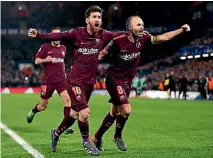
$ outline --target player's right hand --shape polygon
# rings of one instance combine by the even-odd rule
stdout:
[[[51,62],[52,61],[52,57],[51,56],[47,56],[45,59],[45,62]]]
[[[98,60],[102,60],[108,53],[108,52],[104,47],[104,49],[100,51],[98,58]]]
[[[37,35],[37,30],[35,29],[30,28],[28,32],[28,36],[32,38],[35,38]]]
[[[104,55],[100,54],[99,53],[98,60],[102,60],[104,57]]]

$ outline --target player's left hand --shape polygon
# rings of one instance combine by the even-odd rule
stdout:
[[[147,31],[143,31],[143,34],[146,35],[153,36]]]
[[[28,32],[28,36],[32,38],[35,38],[37,35],[37,30],[35,29],[30,28]]]
[[[190,30],[190,26],[188,24],[184,24],[181,28],[184,32],[189,32]]]

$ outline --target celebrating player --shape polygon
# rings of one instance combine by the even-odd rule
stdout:
[[[88,119],[90,111],[88,104],[94,85],[96,81],[96,76],[98,61],[98,55],[101,49],[111,40],[115,37],[124,33],[120,32],[111,32],[104,30],[100,28],[102,24],[102,9],[97,6],[92,6],[87,9],[85,13],[86,23],[86,27],[81,27],[64,32],[58,33],[39,33],[34,29],[30,29],[28,33],[28,37],[35,37],[39,38],[52,40],[71,39],[74,41],[73,58],[73,62],[71,70],[68,75],[69,93],[71,100],[71,117],[60,124],[57,130],[51,130],[52,146],[52,150],[55,151],[57,146],[58,139],[61,134],[74,123],[77,118],[78,120],[78,124],[83,141],[83,146],[86,151],[91,155],[96,156],[100,154],[96,147],[93,147],[89,139],[89,128]]]
[[[53,42],[47,44],[43,44],[36,55],[35,64],[44,64],[44,77],[43,82],[41,88],[41,94],[40,99],[41,97],[40,103],[35,105],[35,107],[31,110],[27,116],[27,122],[30,123],[32,122],[35,115],[39,112],[44,111],[47,107],[49,98],[51,97],[55,89],[61,97],[64,103],[64,119],[68,118],[70,114],[71,103],[70,98],[67,91],[67,80],[65,76],[64,61],[64,57],[66,52],[66,48],[64,45],[60,45],[60,41],[51,41]],[[60,28],[53,28],[51,33],[56,33],[60,32]],[[73,132],[73,130],[69,128],[69,132]]]
[[[139,16],[132,16],[126,21],[126,26],[128,33],[125,35],[121,35],[115,38],[101,51],[99,55],[99,59],[101,59],[109,53],[112,55],[113,64],[109,67],[107,76],[106,81],[106,86],[111,98],[108,102],[112,103],[111,110],[104,119],[100,127],[97,132],[93,135],[91,139],[99,150],[103,150],[102,145],[102,137],[105,132],[111,127],[116,119],[116,127],[114,137],[114,141],[118,148],[122,151],[126,151],[127,148],[122,137],[122,132],[126,122],[131,112],[131,106],[128,100],[131,88],[131,84],[132,80],[135,76],[136,68],[143,53],[143,50],[147,43],[151,42],[152,44],[156,44],[170,40],[174,37],[182,33],[190,30],[189,26],[185,24],[179,29],[161,35],[155,36],[150,35],[149,33],[144,31],[144,24],[142,20]]]

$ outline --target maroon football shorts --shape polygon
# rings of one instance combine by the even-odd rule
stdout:
[[[82,82],[79,84],[73,83],[69,83],[69,90],[68,90],[71,100],[71,108],[77,112],[78,112],[88,107],[88,103],[92,93],[94,85],[92,84],[90,84]]]
[[[129,102],[128,100],[131,88],[131,84],[129,83],[116,83],[111,79],[112,78],[108,76],[106,79],[106,87],[111,98],[109,101],[111,103],[115,105],[115,106],[119,106],[124,104],[128,104]]]
[[[41,86],[41,90],[40,97],[43,99],[50,99],[48,98],[52,97],[53,92],[56,90],[58,94],[59,94],[65,90],[67,90],[68,86],[67,81],[62,81],[60,82],[59,82],[51,84],[42,84]]]

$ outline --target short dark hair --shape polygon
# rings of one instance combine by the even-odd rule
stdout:
[[[96,5],[92,5],[94,6],[90,6],[86,11],[85,14],[85,18],[88,18],[92,12],[99,12],[102,16],[103,10],[103,9]]]
[[[55,27],[51,28],[51,31],[56,30],[62,30],[58,27]]]
[[[127,19],[126,24],[126,29],[129,30],[131,26],[131,21],[133,17],[139,17],[140,19],[140,16],[136,15],[132,15],[134,16],[131,16]]]

